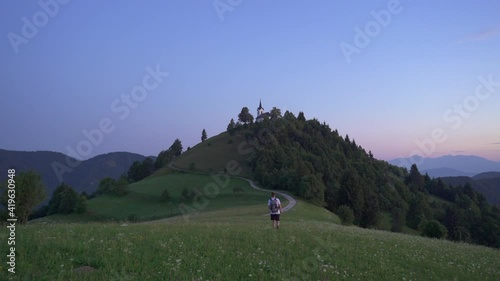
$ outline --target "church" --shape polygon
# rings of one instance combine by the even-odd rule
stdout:
[[[268,112],[264,112],[264,107],[263,109],[261,101],[260,99],[259,107],[257,109],[257,116],[255,120],[257,123],[260,122],[264,121],[266,117],[269,119],[271,118],[271,114]]]

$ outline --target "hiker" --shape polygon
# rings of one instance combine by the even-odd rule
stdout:
[[[268,201],[268,206],[270,210],[270,215],[273,222],[273,228],[278,228],[279,230],[280,220],[280,213],[282,212],[282,208],[280,200],[277,198],[275,192],[271,192],[272,197]]]

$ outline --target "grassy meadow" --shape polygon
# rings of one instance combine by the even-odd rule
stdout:
[[[202,212],[218,209],[231,208],[266,203],[270,194],[255,190],[244,180],[232,177],[221,176],[213,177],[207,174],[197,174],[178,172],[171,172],[150,177],[129,186],[129,192],[126,196],[120,197],[108,195],[102,195],[87,201],[88,211],[81,215],[56,215],[38,219],[37,222],[63,222],[68,221],[75,222],[108,221],[124,221],[133,216],[139,221],[154,220],[169,217],[182,215],[183,213]],[[181,193],[184,188],[190,189],[197,188],[205,195],[199,196],[193,200],[182,198]],[[160,201],[160,196],[166,188],[172,198],[167,202]],[[233,192],[234,187],[241,187],[241,192]],[[188,208],[182,209],[178,207],[182,204]]]
[[[500,280],[500,252],[494,249],[381,231],[342,226],[335,223],[335,216],[320,212],[314,215],[319,208],[300,201],[295,213],[282,215],[282,227],[278,230],[272,229],[269,219],[258,207],[243,207],[241,212],[223,211],[207,212],[194,217],[189,221],[175,220],[135,224],[103,223],[73,224],[37,224],[24,226],[18,229],[17,275],[7,274],[3,262],[0,274],[8,280]],[[93,267],[87,272],[79,272],[82,266]],[[6,233],[2,231],[0,240],[5,241]]]

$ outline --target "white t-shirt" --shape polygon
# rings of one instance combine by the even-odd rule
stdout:
[[[280,214],[280,209],[281,203],[279,199],[277,198],[275,198],[278,208],[278,211],[276,212],[271,212],[270,210],[270,214]],[[268,207],[270,207],[272,198],[268,200]]]

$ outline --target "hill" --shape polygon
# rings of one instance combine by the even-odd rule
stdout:
[[[223,172],[227,170],[227,166],[237,163],[237,166],[241,168],[238,173],[239,176],[248,177],[254,176],[249,163],[255,151],[254,147],[241,135],[235,135],[231,136],[228,132],[224,132],[198,144],[186,152],[175,160],[175,165],[181,169],[192,170],[209,173]]]
[[[367,228],[383,226],[386,230],[388,222],[392,231],[402,232],[406,227],[421,232],[425,224],[432,225],[438,223],[447,230],[448,239],[471,242],[500,248],[500,210],[489,205],[484,196],[473,189],[466,186],[452,187],[440,181],[421,174],[416,166],[411,166],[409,171],[376,159],[372,153],[364,149],[348,136],[341,136],[327,124],[314,119],[306,119],[304,113],[300,112],[297,116],[287,111],[283,116],[269,119],[259,123],[249,124],[229,129],[230,134],[243,137],[254,146],[255,152],[250,161],[251,169],[255,178],[264,188],[276,190],[285,190],[336,213],[341,208],[353,211],[355,224]]]
[[[436,168],[434,169],[423,170],[421,174],[428,174],[431,178],[446,177],[459,177],[463,176],[470,177],[476,175],[473,173],[466,173],[455,169],[449,168]]]
[[[105,177],[117,178],[124,173],[126,173],[134,161],[142,161],[145,157],[139,154],[124,152],[116,152],[99,155],[84,161],[79,161],[62,153],[46,151],[36,151],[32,152],[24,151],[9,151],[0,149],[0,169],[4,171],[10,168],[15,168],[18,173],[24,171],[33,170],[41,174],[43,182],[47,190],[47,195],[51,196],[53,192],[62,181],[70,185],[79,193],[84,191],[90,194],[96,189],[101,179]],[[0,174],[0,182],[7,179],[6,174]],[[68,163],[77,163],[78,166],[73,168]]]
[[[478,174],[474,176],[473,175],[473,179],[477,180],[484,179],[489,179],[500,178],[500,172],[487,172],[479,174]]]
[[[440,179],[445,183],[454,186],[463,186],[470,183],[471,187],[483,195],[490,204],[500,206],[500,177],[498,172],[491,172],[477,175],[472,178],[470,177],[444,177]]]
[[[426,158],[419,156],[415,156],[408,158],[400,158],[389,161],[391,164],[409,169],[412,164],[417,164],[418,168],[422,171],[447,168],[448,169],[452,169],[450,174],[439,173],[439,176],[457,176],[457,170],[458,172],[463,173],[459,176],[470,176],[484,172],[495,171],[500,171],[500,162],[491,161],[481,157],[475,156],[463,156],[465,155],[453,156],[449,155],[435,158]]]

